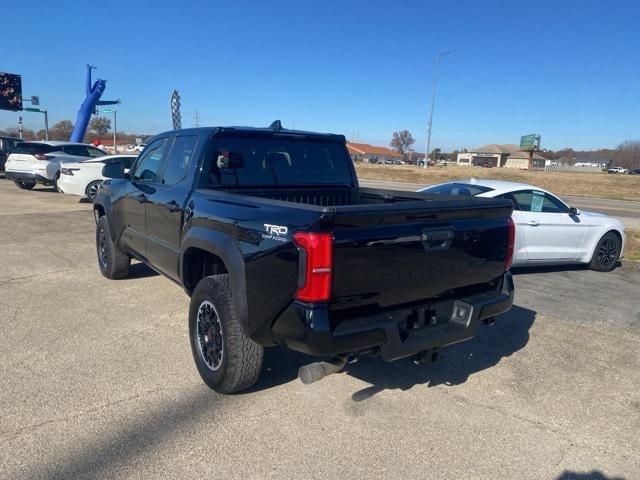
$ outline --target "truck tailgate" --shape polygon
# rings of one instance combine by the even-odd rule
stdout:
[[[400,204],[384,204],[336,208],[334,220],[334,257],[331,311],[349,314],[390,308],[413,303],[428,302],[445,295],[453,289],[487,283],[504,273],[508,241],[508,221],[512,208],[511,202],[499,199],[468,198],[442,196],[442,200],[405,202]]]

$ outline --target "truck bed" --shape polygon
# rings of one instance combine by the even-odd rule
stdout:
[[[424,202],[437,202],[438,208],[446,208],[445,203],[449,203],[457,208],[463,205],[467,208],[475,206],[479,208],[486,208],[492,204],[496,204],[496,200],[482,198],[427,194],[422,193],[362,187],[352,187],[342,186],[336,187],[331,186],[319,188],[249,188],[235,188],[215,191],[233,193],[236,199],[240,195],[297,204],[304,208],[309,206],[320,207],[349,207],[369,205],[392,204],[406,208],[412,208],[405,202],[419,202],[419,208],[425,208]],[[504,205],[504,201],[497,200],[497,203]],[[336,211],[332,209],[321,209],[325,211]],[[393,210],[387,206],[386,211]]]
[[[245,230],[253,228],[257,237],[264,232],[264,224],[285,225],[290,233],[297,230],[330,231],[334,239],[334,264],[330,308],[334,322],[374,312],[430,302],[449,296],[459,288],[488,289],[496,287],[492,282],[504,273],[508,233],[507,221],[511,213],[511,202],[500,199],[438,195],[369,188],[336,187],[318,188],[244,188],[205,190],[198,191],[213,204],[209,213],[202,212],[202,217],[210,217],[222,207],[226,218],[238,218],[249,241],[239,245],[246,253],[251,317],[270,316],[284,308],[296,289],[297,267],[280,260],[285,256],[283,248],[297,256],[293,245],[274,242],[273,248],[281,249],[280,255],[255,255],[254,236],[247,236]],[[274,289],[262,287],[265,283],[274,285]],[[259,249],[269,248],[265,243]],[[208,210],[202,202],[197,203]]]

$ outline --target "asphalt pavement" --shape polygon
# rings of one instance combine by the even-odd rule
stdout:
[[[640,267],[628,261],[609,275],[581,269],[516,271],[516,306],[471,341],[447,348],[442,361],[421,367],[404,360],[390,364],[368,357],[317,383],[305,387],[295,377],[297,368],[310,359],[282,348],[267,349],[263,377],[250,392],[221,397],[203,385],[193,365],[187,334],[188,298],[178,286],[136,263],[130,278],[112,282],[101,276],[96,263],[91,205],[46,189],[20,191],[10,182],[0,179],[0,479],[236,478],[535,479],[640,479],[640,300]]]

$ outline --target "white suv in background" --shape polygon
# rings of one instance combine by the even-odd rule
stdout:
[[[132,149],[134,151],[139,153],[143,151],[146,146],[145,142],[140,144],[136,144]]]
[[[21,142],[9,155],[5,167],[5,177],[14,181],[19,188],[30,190],[38,183],[46,185],[52,185],[57,188],[57,181],[60,175],[60,165],[65,163],[76,162],[98,157],[104,156],[105,152],[88,144],[57,141],[40,142],[36,141]]]

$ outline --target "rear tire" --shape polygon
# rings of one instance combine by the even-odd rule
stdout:
[[[14,182],[18,188],[25,190],[30,190],[34,188],[36,184],[35,183],[27,182],[16,181]]]
[[[212,389],[223,394],[233,393],[253,386],[257,381],[261,373],[263,360],[263,347],[246,335],[233,306],[229,274],[206,277],[199,282],[192,295],[189,312],[189,334],[193,357],[202,380]]]
[[[63,192],[58,188],[58,181],[60,177],[60,172],[57,172],[55,176],[54,175],[53,186],[56,192],[61,193]]]
[[[98,221],[96,231],[96,243],[98,262],[102,275],[110,279],[119,279],[124,278],[128,275],[131,258],[129,256],[118,251],[115,244],[111,238],[107,218],[103,215]]]
[[[596,246],[591,260],[588,266],[593,270],[603,272],[609,272],[614,269],[619,259],[621,248],[621,240],[617,233],[613,231],[609,231],[603,235]]]
[[[85,192],[86,197],[87,197],[92,203],[94,199],[98,192],[99,187],[102,183],[102,181],[94,181],[89,184],[86,189]]]

